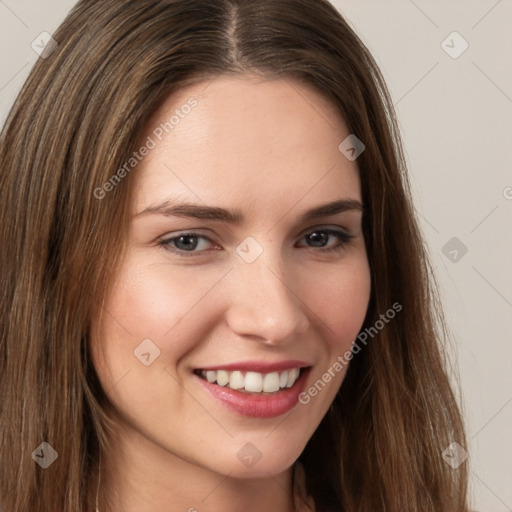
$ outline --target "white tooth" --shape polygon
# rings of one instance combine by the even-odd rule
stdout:
[[[240,389],[244,387],[245,380],[243,375],[241,371],[233,371],[229,379],[229,387],[233,389]]]
[[[272,373],[266,374],[263,379],[263,391],[266,392],[275,392],[279,390],[280,382],[279,372],[272,372]]]
[[[288,376],[287,384],[287,388],[290,388],[295,382],[298,375],[298,369],[294,368],[289,371]]]
[[[247,372],[245,376],[245,387],[246,391],[253,392],[261,392],[263,388],[263,383],[262,374],[255,372]]]
[[[229,373],[223,370],[218,370],[217,373],[217,384],[221,386],[226,386],[228,383],[230,379]]]
[[[209,382],[215,382],[217,379],[217,372],[215,371],[206,371],[206,378],[208,381]]]
[[[281,388],[285,388],[287,386],[288,376],[288,370],[284,370],[280,375],[280,386]]]

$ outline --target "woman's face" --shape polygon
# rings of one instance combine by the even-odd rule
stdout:
[[[124,449],[141,442],[160,461],[176,461],[234,477],[257,477],[282,472],[296,460],[331,405],[347,370],[346,354],[362,326],[370,296],[370,274],[362,231],[361,192],[357,163],[346,158],[337,147],[351,134],[330,103],[309,88],[295,81],[223,77],[181,90],[166,100],[148,122],[132,177],[135,181],[127,252],[105,302],[100,324],[96,320],[92,340],[93,359],[100,381],[115,408],[116,419],[122,427]],[[338,206],[315,212],[321,207],[339,201]]]

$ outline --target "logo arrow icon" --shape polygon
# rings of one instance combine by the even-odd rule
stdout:
[[[31,454],[32,459],[42,468],[45,469],[52,465],[57,458],[58,458],[58,454],[54,448],[50,444],[46,442],[42,442],[39,446],[37,446]]]

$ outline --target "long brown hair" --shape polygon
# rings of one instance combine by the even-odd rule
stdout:
[[[111,427],[105,408],[107,401],[89,359],[88,337],[91,318],[101,312],[101,302],[123,254],[132,172],[100,200],[97,192],[128,160],[150,115],[164,98],[193,80],[256,72],[265,77],[301,80],[327,97],[366,148],[358,159],[365,210],[363,225],[372,278],[372,293],[363,329],[372,328],[391,304],[398,303],[403,309],[353,358],[336,400],[301,455],[308,489],[319,511],[466,512],[467,463],[454,469],[443,460],[442,453],[453,441],[466,446],[462,415],[450,383],[445,348],[447,337],[436,285],[415,216],[393,104],[375,60],[338,11],[325,0],[80,0],[53,36],[59,46],[38,60],[9,114],[0,138],[0,338],[0,505],[5,512],[85,512],[93,509],[92,492],[99,454],[109,454],[105,436]],[[30,455],[41,442],[48,442],[58,454],[58,461],[43,471]]]

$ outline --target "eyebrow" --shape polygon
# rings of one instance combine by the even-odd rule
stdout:
[[[135,217],[152,214],[157,214],[168,216],[188,217],[203,220],[209,220],[220,221],[232,224],[239,225],[245,221],[243,214],[240,210],[229,210],[219,207],[206,206],[187,202],[183,203],[175,203],[171,201],[165,201],[157,205],[150,206],[135,215]],[[306,211],[298,218],[302,223],[322,217],[332,216],[343,212],[356,210],[360,211],[364,210],[363,205],[359,200],[353,199],[340,199],[317,206]]]

